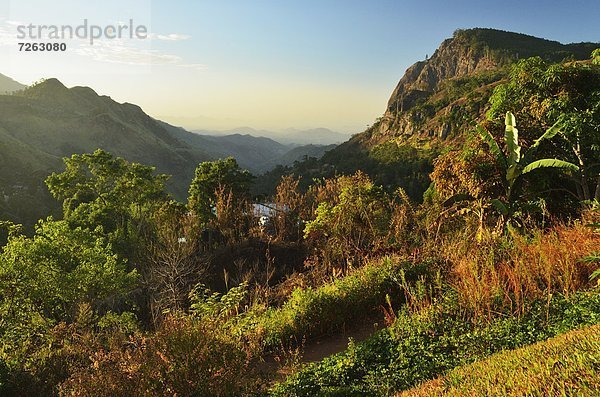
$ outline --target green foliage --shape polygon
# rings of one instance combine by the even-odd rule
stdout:
[[[600,48],[596,48],[592,53],[592,62],[597,65],[599,65],[600,63]]]
[[[39,222],[34,236],[30,238],[20,235],[12,235],[0,255],[0,327],[0,338],[3,347],[0,351],[0,356],[23,365],[27,357],[43,343],[47,331],[59,322],[71,322],[76,319],[78,304],[88,303],[97,308],[103,304],[104,300],[125,293],[135,283],[136,273],[126,271],[124,262],[113,253],[110,245],[98,234],[82,228],[72,229],[66,221],[56,221],[48,220]]]
[[[398,262],[391,258],[387,258],[379,262],[373,262],[345,277],[317,288],[296,289],[282,307],[269,309],[255,320],[257,325],[265,330],[264,343],[267,349],[275,347],[282,343],[301,341],[302,338],[330,332],[354,321],[359,320],[375,310],[378,306],[384,304],[386,295],[397,296],[398,286],[395,280],[396,275],[400,269],[405,269],[407,279],[412,282],[427,274],[426,264],[415,265],[405,262]]]
[[[538,396],[594,395],[600,388],[600,379],[597,372],[597,367],[600,360],[600,326],[596,325],[579,330],[572,331],[560,336],[527,347],[495,354],[487,359],[454,369],[444,377],[403,393],[398,397],[474,395],[499,396],[519,396],[523,395]]]
[[[423,155],[415,148],[407,144],[402,145],[389,141],[376,146],[371,150],[370,157],[386,165],[397,164],[405,162],[408,163],[415,160],[421,159]]]
[[[511,112],[507,112],[505,118],[505,151],[502,151],[492,134],[479,124],[476,129],[482,141],[488,146],[491,156],[495,159],[495,164],[501,171],[504,176],[503,184],[504,192],[494,195],[481,195],[481,186],[473,179],[479,175],[474,172],[468,172],[465,179],[466,183],[462,182],[454,195],[444,202],[447,207],[461,201],[460,199],[465,196],[464,190],[478,192],[474,195],[467,195],[468,201],[477,198],[481,198],[487,202],[483,205],[496,209],[502,220],[502,225],[515,226],[522,226],[522,222],[518,220],[517,214],[520,216],[527,215],[528,209],[533,203],[531,199],[527,201],[523,199],[522,184],[523,177],[533,171],[541,169],[552,169],[575,172],[579,170],[579,167],[569,162],[557,159],[542,159],[534,160],[534,155],[539,145],[546,139],[550,139],[558,134],[561,128],[561,124],[557,123],[535,140],[534,144],[526,151],[521,146],[515,117]],[[438,160],[432,177],[436,183],[441,184],[450,179],[442,167],[448,167],[443,161]],[[456,175],[456,169],[450,169],[450,175]],[[450,167],[457,163],[450,157]],[[441,185],[442,190],[449,191],[448,187]],[[471,188],[468,186],[474,183],[475,187]],[[480,218],[483,223],[483,212]],[[488,193],[492,190],[488,189]]]
[[[390,141],[382,143],[368,150],[352,139],[351,141],[336,148],[326,153],[321,159],[309,158],[301,162],[297,162],[291,167],[279,167],[258,178],[256,192],[260,194],[271,194],[282,176],[291,174],[302,177],[301,187],[306,190],[312,182],[326,178],[331,178],[341,175],[353,175],[359,170],[369,176],[374,184],[382,186],[390,193],[394,192],[397,188],[402,188],[413,201],[421,201],[423,194],[431,182],[428,176],[432,168],[432,160],[437,153],[432,150],[418,149],[408,144],[400,144]]]
[[[490,151],[496,160],[496,162],[500,167],[506,168],[507,164],[505,156],[500,147],[494,139],[494,138],[485,128],[480,125],[476,125],[476,130],[485,144],[488,145]]]
[[[200,163],[195,172],[195,176],[191,183],[189,190],[188,206],[198,217],[201,222],[207,222],[214,217],[213,209],[216,204],[216,191],[223,188],[227,192],[232,192],[237,199],[249,196],[249,191],[253,176],[246,170],[242,170],[233,157],[220,160]]]
[[[575,187],[572,182],[551,174],[537,182],[545,191],[555,191],[566,188],[570,189],[581,201],[593,199],[600,193],[598,179],[600,156],[600,135],[597,131],[600,127],[600,67],[589,62],[574,62],[552,65],[548,64],[539,58],[531,58],[519,62],[512,67],[508,82],[496,88],[490,100],[490,109],[487,116],[492,120],[496,120],[509,111],[515,113],[521,124],[522,146],[529,147],[530,152],[563,159],[577,165],[580,170]],[[546,129],[552,126],[542,137],[535,139],[537,131]],[[558,139],[548,141],[552,136]],[[557,202],[559,197],[553,197]]]
[[[598,263],[600,264],[600,251],[595,251],[590,255],[583,259],[587,262]],[[590,281],[596,281],[600,286],[600,265],[590,276]],[[600,204],[597,200],[592,202],[592,207],[591,211],[595,212],[596,214],[600,214]],[[593,223],[589,225],[596,233],[600,233],[600,223]]]
[[[584,43],[564,44],[554,41],[542,39],[524,34],[504,31],[495,29],[481,28],[476,28],[472,29],[459,29],[454,32],[454,38],[466,44],[473,50],[481,53],[485,53],[499,61],[506,63],[516,59],[538,56],[550,61],[559,62],[574,57],[577,59],[587,59],[592,51],[597,45],[594,43]]]
[[[98,329],[102,332],[115,332],[126,335],[131,335],[140,328],[137,318],[134,313],[130,312],[116,313],[112,311],[109,311],[97,320]]]
[[[131,259],[135,242],[146,228],[151,214],[169,200],[165,190],[165,181],[169,178],[164,175],[156,175],[154,167],[145,166],[137,163],[131,163],[98,149],[92,154],[75,155],[64,159],[66,170],[61,173],[54,173],[47,178],[46,182],[52,195],[63,203],[64,219],[74,226],[81,226],[93,230],[100,225],[108,236],[118,252]]]
[[[463,76],[446,80],[440,83],[439,91],[445,94],[444,102],[435,107],[437,111],[446,106],[450,103],[466,96],[473,95],[476,90],[482,87],[500,80],[504,77],[506,73],[505,68],[500,68],[489,71],[481,72],[474,75]],[[477,100],[474,96],[471,100]]]
[[[521,177],[526,174],[537,169],[544,168],[553,168],[574,171],[580,170],[577,166],[569,162],[556,159],[550,159],[532,160],[532,151],[535,150],[544,139],[549,139],[555,136],[561,128],[561,124],[557,123],[538,138],[529,150],[523,153],[519,141],[518,131],[515,117],[511,112],[507,112],[505,123],[505,136],[506,150],[508,154],[506,157],[492,137],[484,128],[479,126],[477,130],[486,144],[490,147],[490,150],[497,159],[499,163],[505,167],[507,190],[506,196],[509,201],[509,206],[513,199],[514,187]]]
[[[248,286],[246,282],[232,288],[224,294],[212,291],[202,284],[196,285],[190,293],[190,313],[194,316],[205,322],[226,322],[240,314],[242,303],[246,300],[248,293]]]
[[[488,325],[465,322],[452,306],[430,309],[416,315],[403,314],[392,327],[381,331],[360,344],[351,343],[346,351],[309,365],[273,388],[272,396],[318,396],[341,395],[386,396],[414,386],[425,380],[432,379],[455,367],[483,358],[504,349],[512,349],[534,343],[585,325],[600,323],[600,294],[594,292],[577,294],[567,299],[562,296],[556,296],[549,302],[534,302],[523,318],[499,317]]]

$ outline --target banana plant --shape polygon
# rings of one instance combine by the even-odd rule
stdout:
[[[506,223],[514,215],[516,198],[517,182],[525,175],[535,170],[543,168],[549,168],[573,171],[578,171],[579,167],[569,162],[553,158],[549,158],[534,160],[533,156],[536,150],[543,141],[552,138],[561,132],[562,125],[560,121],[555,124],[544,133],[526,150],[519,144],[519,135],[515,115],[507,111],[505,119],[505,131],[504,138],[506,154],[501,148],[490,133],[482,125],[477,125],[476,129],[482,140],[486,143],[499,166],[505,171],[506,201],[496,198],[490,200],[491,206],[502,215]],[[458,196],[452,197],[445,202],[451,204],[464,200]]]
[[[579,167],[569,162],[557,159],[547,158],[545,159],[533,160],[533,155],[541,143],[545,140],[550,139],[557,135],[562,130],[562,124],[560,121],[556,123],[543,134],[522,154],[523,149],[520,145],[518,132],[515,115],[507,111],[505,119],[505,132],[504,137],[507,154],[504,153],[488,131],[480,125],[477,126],[477,130],[482,139],[489,147],[497,162],[505,171],[505,179],[507,188],[506,203],[498,199],[492,200],[492,205],[501,213],[505,216],[509,215],[511,205],[515,200],[514,195],[517,182],[525,175],[535,170],[543,168],[550,168],[574,171],[578,171]]]

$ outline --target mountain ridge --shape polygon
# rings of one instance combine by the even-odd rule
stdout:
[[[129,103],[118,103],[108,96],[99,94],[91,88],[79,86],[68,88],[57,79],[51,78],[9,95],[0,95],[0,177],[0,215],[8,216],[12,220],[25,223],[33,222],[53,212],[48,203],[57,204],[49,195],[44,184],[44,178],[52,172],[62,170],[62,158],[81,153],[102,149],[127,160],[157,167],[157,172],[168,174],[172,176],[168,182],[169,191],[180,201],[186,201],[189,184],[193,177],[195,169],[200,162],[231,156],[236,157],[241,166],[259,174],[280,163],[287,164],[290,158],[285,156],[289,151],[294,160],[300,160],[302,153],[293,152],[293,148],[266,138],[237,135],[218,137],[202,136],[152,118],[137,105]],[[24,217],[25,206],[40,210]],[[306,153],[313,153],[315,148],[309,147]]]
[[[0,95],[15,92],[24,89],[26,86],[22,84],[7,76],[0,73]]]
[[[258,130],[250,127],[241,127],[227,130],[191,130],[201,135],[222,136],[236,134],[247,134],[256,137],[263,137],[271,139],[283,144],[296,146],[307,145],[325,145],[338,144],[342,143],[348,139],[350,135],[331,130],[323,127],[308,129],[287,128],[283,130],[271,131],[262,129]]]

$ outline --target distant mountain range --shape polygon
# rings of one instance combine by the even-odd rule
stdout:
[[[58,79],[49,79],[10,95],[0,95],[0,219],[8,218],[20,222],[29,223],[40,217],[48,215],[57,204],[49,196],[43,182],[47,175],[62,168],[62,158],[76,153],[91,152],[99,148],[129,160],[157,167],[157,171],[171,175],[169,189],[177,199],[184,201],[195,170],[199,162],[231,156],[235,157],[241,166],[255,173],[266,171],[280,164],[288,165],[308,155],[319,156],[332,147],[287,145],[268,138],[237,134],[218,136],[203,136],[168,124],[150,117],[139,106],[127,103],[118,103],[107,96],[101,96],[89,87],[66,88]],[[23,88],[17,83],[9,84],[12,80],[3,76],[6,89]]]
[[[290,128],[280,131],[258,130],[248,127],[241,127],[235,129],[219,131],[217,130],[194,130],[193,132],[203,135],[219,136],[236,134],[249,135],[256,137],[263,137],[272,139],[283,144],[299,146],[300,145],[324,145],[339,144],[346,141],[350,138],[350,134],[346,134],[338,132],[325,128],[318,128],[305,130]]]
[[[0,95],[24,89],[26,86],[2,74],[0,74]]]
[[[255,173],[262,173],[270,170],[279,165],[291,165],[295,162],[301,160],[305,157],[314,157],[319,158],[327,151],[333,149],[336,145],[311,144],[303,145],[290,143],[285,145],[276,140],[259,135],[257,130],[246,128],[240,130],[224,132],[220,135],[203,135],[196,132],[191,134],[183,128],[172,126],[163,122],[159,122],[178,139],[194,148],[204,150],[210,155],[216,158],[231,156],[235,158],[241,166]]]

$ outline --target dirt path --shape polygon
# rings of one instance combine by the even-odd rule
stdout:
[[[380,329],[384,328],[384,318],[372,318],[352,327],[345,327],[335,334],[314,338],[306,341],[303,347],[294,358],[271,355],[265,357],[265,361],[259,365],[259,371],[265,374],[275,382],[282,380],[296,370],[298,366],[303,364],[320,361],[325,358],[332,355],[346,350],[350,339],[358,343],[363,341]],[[286,359],[294,361],[293,367],[284,363]]]
[[[352,339],[356,342],[360,342],[366,339],[379,329],[383,328],[382,321],[376,321],[363,324],[348,330],[343,330],[339,333],[334,335],[318,338],[306,343],[302,357],[301,362],[306,363],[322,360],[324,358],[342,351],[348,347],[349,340]]]

